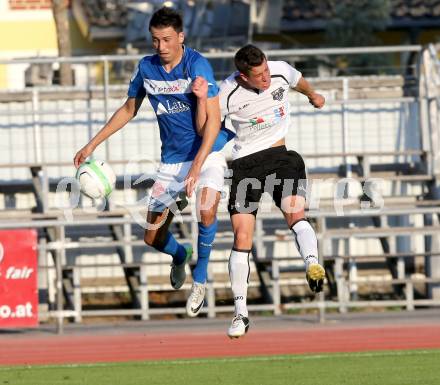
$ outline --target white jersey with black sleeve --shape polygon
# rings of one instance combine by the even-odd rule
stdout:
[[[220,89],[220,103],[222,118],[227,129],[235,133],[234,145],[231,156],[234,160],[268,148],[278,141],[286,136],[290,121],[289,94],[289,89],[295,87],[300,79],[302,74],[284,61],[268,61],[271,78],[271,85],[267,90],[261,91],[245,88],[239,85],[236,79],[239,73],[235,72],[222,82]]]

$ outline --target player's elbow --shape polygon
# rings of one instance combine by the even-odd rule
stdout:
[[[120,109],[120,113],[122,114],[124,119],[128,121],[134,118],[137,114],[142,102],[142,99],[129,98],[123,105]]]
[[[127,120],[134,116],[134,109],[130,106],[126,104],[123,104],[117,111],[117,116],[122,119]]]

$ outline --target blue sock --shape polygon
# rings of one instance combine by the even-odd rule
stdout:
[[[173,258],[173,262],[177,265],[181,264],[185,261],[186,253],[186,249],[180,244],[176,240],[168,230],[164,244],[160,247],[156,247],[156,249],[164,253],[171,255]]]
[[[206,226],[201,223],[198,224],[198,256],[197,263],[194,269],[193,274],[193,280],[198,283],[205,283],[207,279],[207,270],[208,264],[213,242],[216,234],[217,228],[217,218],[210,226]]]

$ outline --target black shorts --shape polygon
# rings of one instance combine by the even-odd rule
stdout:
[[[302,157],[296,151],[287,151],[285,146],[274,147],[234,160],[231,167],[233,172],[228,209],[231,216],[237,213],[250,213],[256,216],[259,204],[263,192],[268,192],[272,197],[277,207],[281,208],[281,202],[284,197],[299,195],[305,197],[307,185],[305,167]]]

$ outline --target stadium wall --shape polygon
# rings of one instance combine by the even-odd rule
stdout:
[[[32,9],[33,10],[50,9],[52,5],[52,0],[9,0],[9,6],[11,10],[28,10]]]
[[[44,57],[51,57],[58,56],[58,51],[56,29],[51,8],[51,0],[45,0],[0,0],[0,36],[9,37],[0,39],[0,59],[10,59]],[[84,55],[98,52],[103,53],[114,53],[117,47],[117,41],[90,42],[83,37],[74,18],[70,16],[69,32],[73,55]],[[8,66],[0,63],[0,89],[21,89],[25,87],[24,72],[29,65],[21,64]]]

